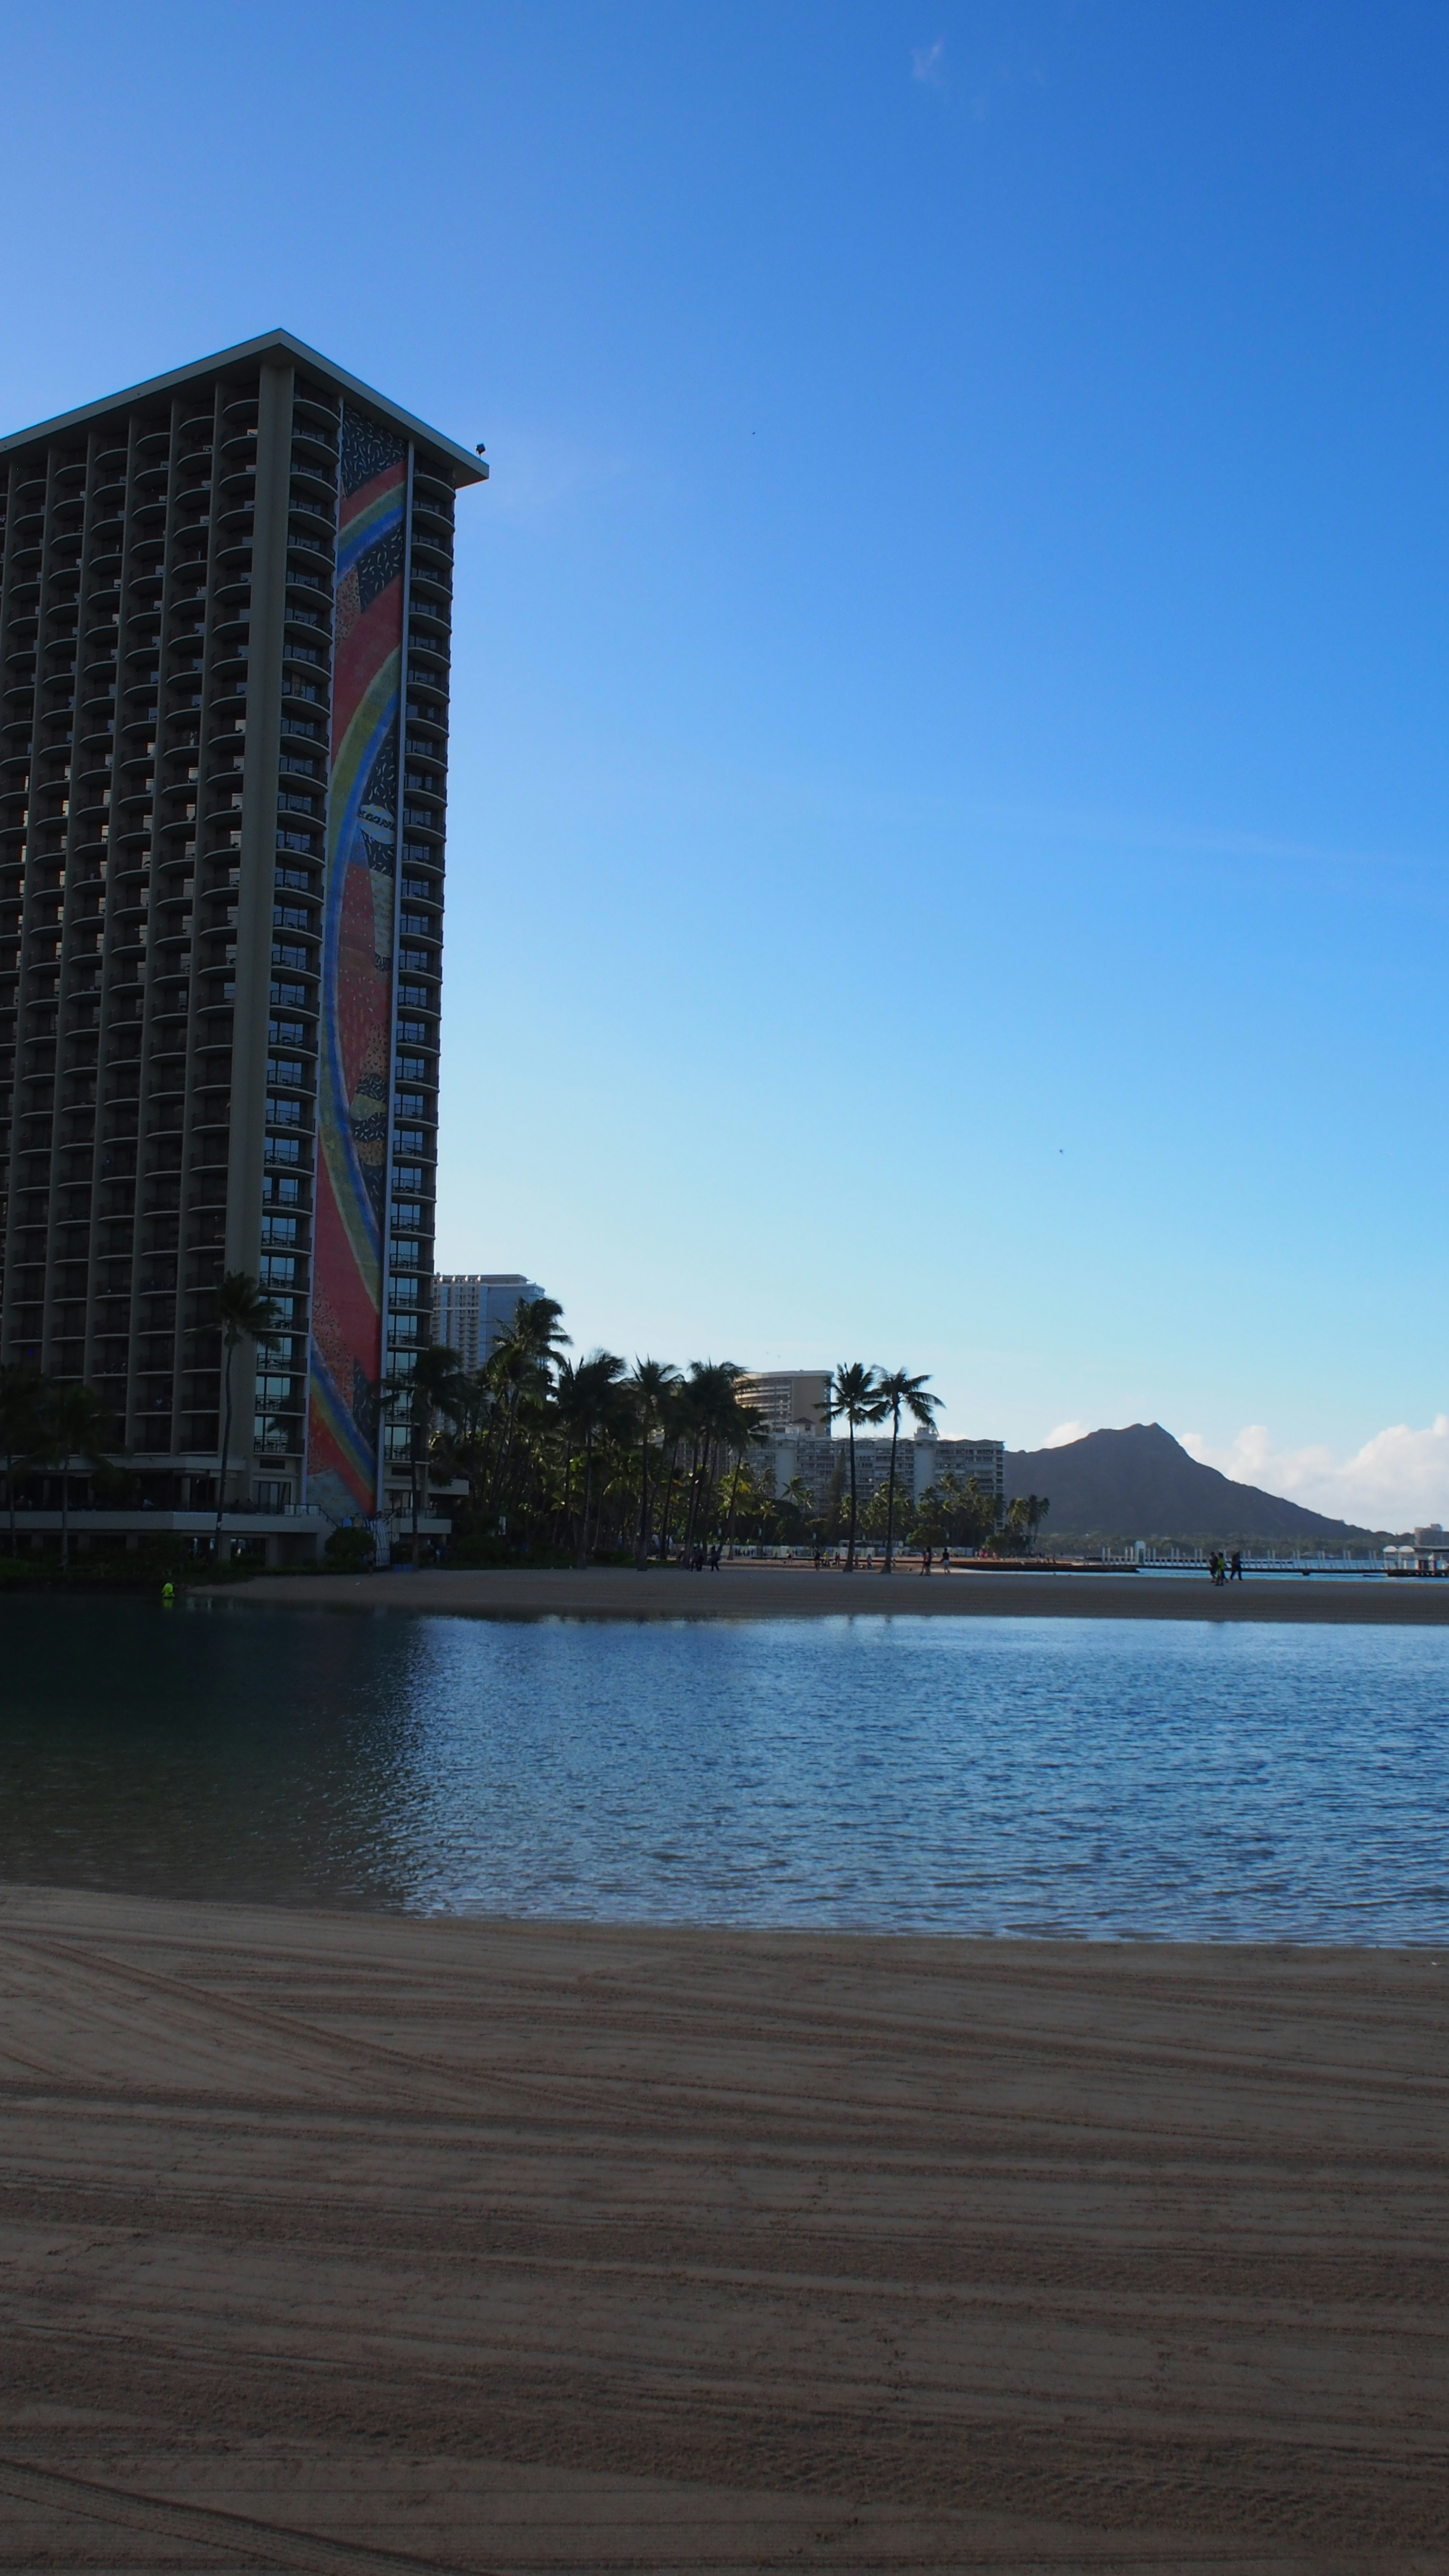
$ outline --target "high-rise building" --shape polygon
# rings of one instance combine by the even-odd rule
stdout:
[[[773,1433],[784,1433],[793,1428],[828,1437],[826,1410],[832,1374],[828,1369],[810,1371],[745,1373],[736,1384],[740,1400],[761,1413]]]
[[[221,1459],[224,1355],[216,1299],[223,1272],[246,1272],[272,1296],[279,1321],[235,1399],[228,1496],[274,1508],[307,1501],[339,1520],[381,1508],[389,1450],[408,1436],[388,1422],[382,1389],[430,1327],[454,500],[487,466],[280,331],[0,441],[0,1355],[97,1388],[155,1503],[197,1506],[213,1496]]]
[[[1004,1443],[988,1440],[944,1440],[933,1431],[916,1430],[912,1437],[901,1437],[896,1450],[897,1489],[918,1501],[948,1473],[964,1484],[974,1477],[1000,1509],[1005,1504]],[[834,1484],[848,1475],[849,1445],[846,1439],[790,1430],[775,1432],[760,1450],[760,1463],[768,1468],[777,1493],[798,1477],[818,1507],[826,1502]],[[863,1504],[889,1479],[892,1443],[888,1437],[857,1435],[854,1443],[858,1500]]]
[[[521,1274],[438,1274],[435,1283],[433,1327],[435,1341],[458,1352],[467,1371],[476,1372],[486,1359],[496,1340],[512,1324],[519,1301],[535,1301],[546,1292]]]

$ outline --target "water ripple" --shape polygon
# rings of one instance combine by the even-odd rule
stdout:
[[[861,1618],[745,1623],[504,1622],[245,1608],[164,1612],[140,1604],[7,1602],[0,1702],[0,1868],[13,1880],[374,1908],[587,1918],[1024,1934],[1419,1943],[1449,1938],[1449,1637],[1434,1631],[1123,1621]]]

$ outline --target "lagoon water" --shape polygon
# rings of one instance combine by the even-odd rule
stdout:
[[[308,1905],[646,1921],[1039,1935],[1419,1943],[1449,1939],[1449,1635],[1442,1631],[1130,1621],[878,1617],[756,1622],[511,1621],[84,1599],[63,1605],[39,1596],[0,1607],[0,1878],[17,1881]]]

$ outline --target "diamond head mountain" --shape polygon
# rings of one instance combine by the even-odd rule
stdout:
[[[1006,1497],[1035,1493],[1049,1496],[1051,1511],[1040,1543],[1048,1551],[1068,1540],[1112,1545],[1139,1539],[1165,1543],[1340,1550],[1383,1540],[1389,1533],[1368,1531],[1232,1479],[1194,1460],[1162,1425],[1151,1423],[1097,1431],[1061,1447],[1005,1453]]]

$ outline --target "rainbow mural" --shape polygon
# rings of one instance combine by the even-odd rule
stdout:
[[[346,406],[342,418],[333,705],[319,1049],[318,1139],[308,1425],[308,1499],[336,1521],[377,1511],[383,1327],[382,1323],[396,885],[407,458],[403,444]]]

